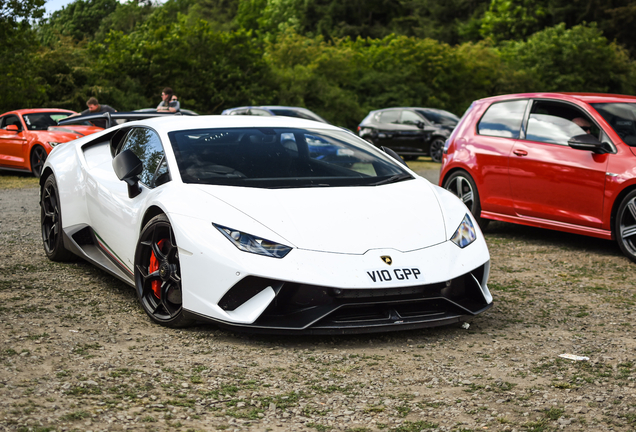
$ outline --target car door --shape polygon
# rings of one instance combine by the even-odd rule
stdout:
[[[436,129],[424,118],[418,114],[410,110],[401,110],[400,117],[398,123],[399,127],[396,130],[394,136],[394,147],[395,151],[416,153],[423,152],[428,152],[430,146],[429,142],[431,135]]]
[[[477,124],[476,135],[467,134],[466,138],[458,138],[463,141],[462,147],[467,155],[473,153],[468,163],[470,167],[469,171],[476,183],[483,212],[499,213],[513,215],[514,211],[509,180],[509,156],[522,131],[523,120],[528,104],[527,98],[496,102],[487,107]]]
[[[9,114],[0,118],[0,164],[9,167],[29,168],[29,164],[25,160],[25,146],[27,142],[25,129],[18,115],[13,114]],[[18,128],[18,132],[13,131],[9,131],[5,128],[10,125],[16,125]]]
[[[143,127],[137,127],[130,130],[117,150],[117,154],[129,148],[142,161],[143,169],[139,178],[142,192],[137,196],[130,199],[126,183],[118,179],[113,170],[109,146],[104,146],[103,150],[96,148],[87,150],[86,159],[96,161],[88,173],[87,204],[92,227],[103,249],[106,249],[113,260],[129,272],[134,271],[134,255],[139,231],[139,224],[152,189],[160,186],[169,181],[170,177],[161,140],[156,132],[151,129]],[[101,151],[104,153],[99,157],[89,153]]]
[[[573,105],[558,101],[534,100],[528,117],[525,136],[516,141],[509,158],[510,185],[516,214],[522,217],[546,219],[553,221],[590,227],[601,228],[606,171],[609,154],[596,154],[590,151],[578,150],[570,147],[567,142],[571,137],[589,132],[580,127],[577,123],[581,118],[591,127],[589,133],[595,134],[599,138],[603,138],[601,130],[584,111]]]
[[[373,139],[374,144],[379,147],[385,146],[391,148],[395,148],[395,141],[394,137],[398,124],[400,116],[400,110],[394,109],[381,111],[377,113],[373,122],[374,126],[377,130]]]

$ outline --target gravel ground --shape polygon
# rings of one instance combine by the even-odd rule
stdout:
[[[208,325],[175,331],[152,324],[141,309],[131,288],[86,263],[56,264],[45,259],[39,235],[38,190],[32,187],[0,191],[0,431],[59,431],[176,430],[189,431],[463,431],[627,431],[636,429],[635,346],[633,326],[636,266],[623,257],[613,242],[494,222],[486,233],[492,257],[490,285],[496,306],[471,321],[469,328],[458,324],[440,328],[379,335],[327,337],[279,337],[236,334]],[[587,361],[573,361],[558,357],[565,353],[588,357]]]

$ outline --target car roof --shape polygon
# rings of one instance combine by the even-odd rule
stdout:
[[[71,113],[75,113],[74,111],[65,109],[53,108],[31,108],[29,109],[20,109],[7,112],[1,115],[10,114],[21,114],[19,115],[47,112]]]
[[[343,130],[340,128],[329,124],[316,121],[283,116],[241,116],[211,115],[209,116],[170,116],[158,117],[125,124],[129,126],[138,125],[145,125],[151,127],[157,131],[167,133],[172,131],[181,130],[216,128],[268,127],[285,128],[317,128],[329,130]]]
[[[502,95],[485,98],[478,100],[484,102],[492,102],[511,99],[533,98],[554,99],[583,102],[588,104],[595,103],[621,102],[626,103],[636,103],[636,96],[622,95],[617,94],[597,93],[569,92],[538,92],[536,93],[523,93]]]

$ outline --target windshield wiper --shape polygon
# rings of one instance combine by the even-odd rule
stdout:
[[[414,178],[409,174],[407,173],[400,173],[378,181],[374,183],[370,183],[370,185],[374,186],[386,184],[395,183],[405,180]]]

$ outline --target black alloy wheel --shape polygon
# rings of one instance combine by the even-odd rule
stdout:
[[[473,215],[481,229],[484,230],[487,226],[490,220],[481,218],[481,208],[478,191],[474,181],[468,173],[462,170],[459,170],[452,173],[444,183],[444,188],[452,193],[462,200],[462,201],[468,208]]]
[[[169,327],[184,327],[190,325],[192,321],[184,318],[182,306],[182,285],[178,249],[172,228],[167,217],[163,214],[155,217],[149,221],[143,229],[138,243],[135,258],[135,279],[137,292],[141,305],[152,320],[159,324]]]
[[[615,219],[615,230],[614,234],[619,246],[624,254],[632,261],[636,263],[636,189],[626,195],[619,206]]]
[[[32,148],[30,159],[31,166],[31,170],[33,174],[36,178],[40,178],[43,167],[48,155],[45,149],[41,145],[37,145]]]
[[[50,260],[59,262],[68,261],[73,258],[73,254],[64,247],[62,231],[61,206],[56,181],[54,175],[50,175],[46,180],[42,189],[41,196],[41,228],[43,244],[46,255]]]
[[[442,158],[445,140],[439,137],[434,139],[431,143],[430,150],[430,156],[433,162],[441,162]]]

